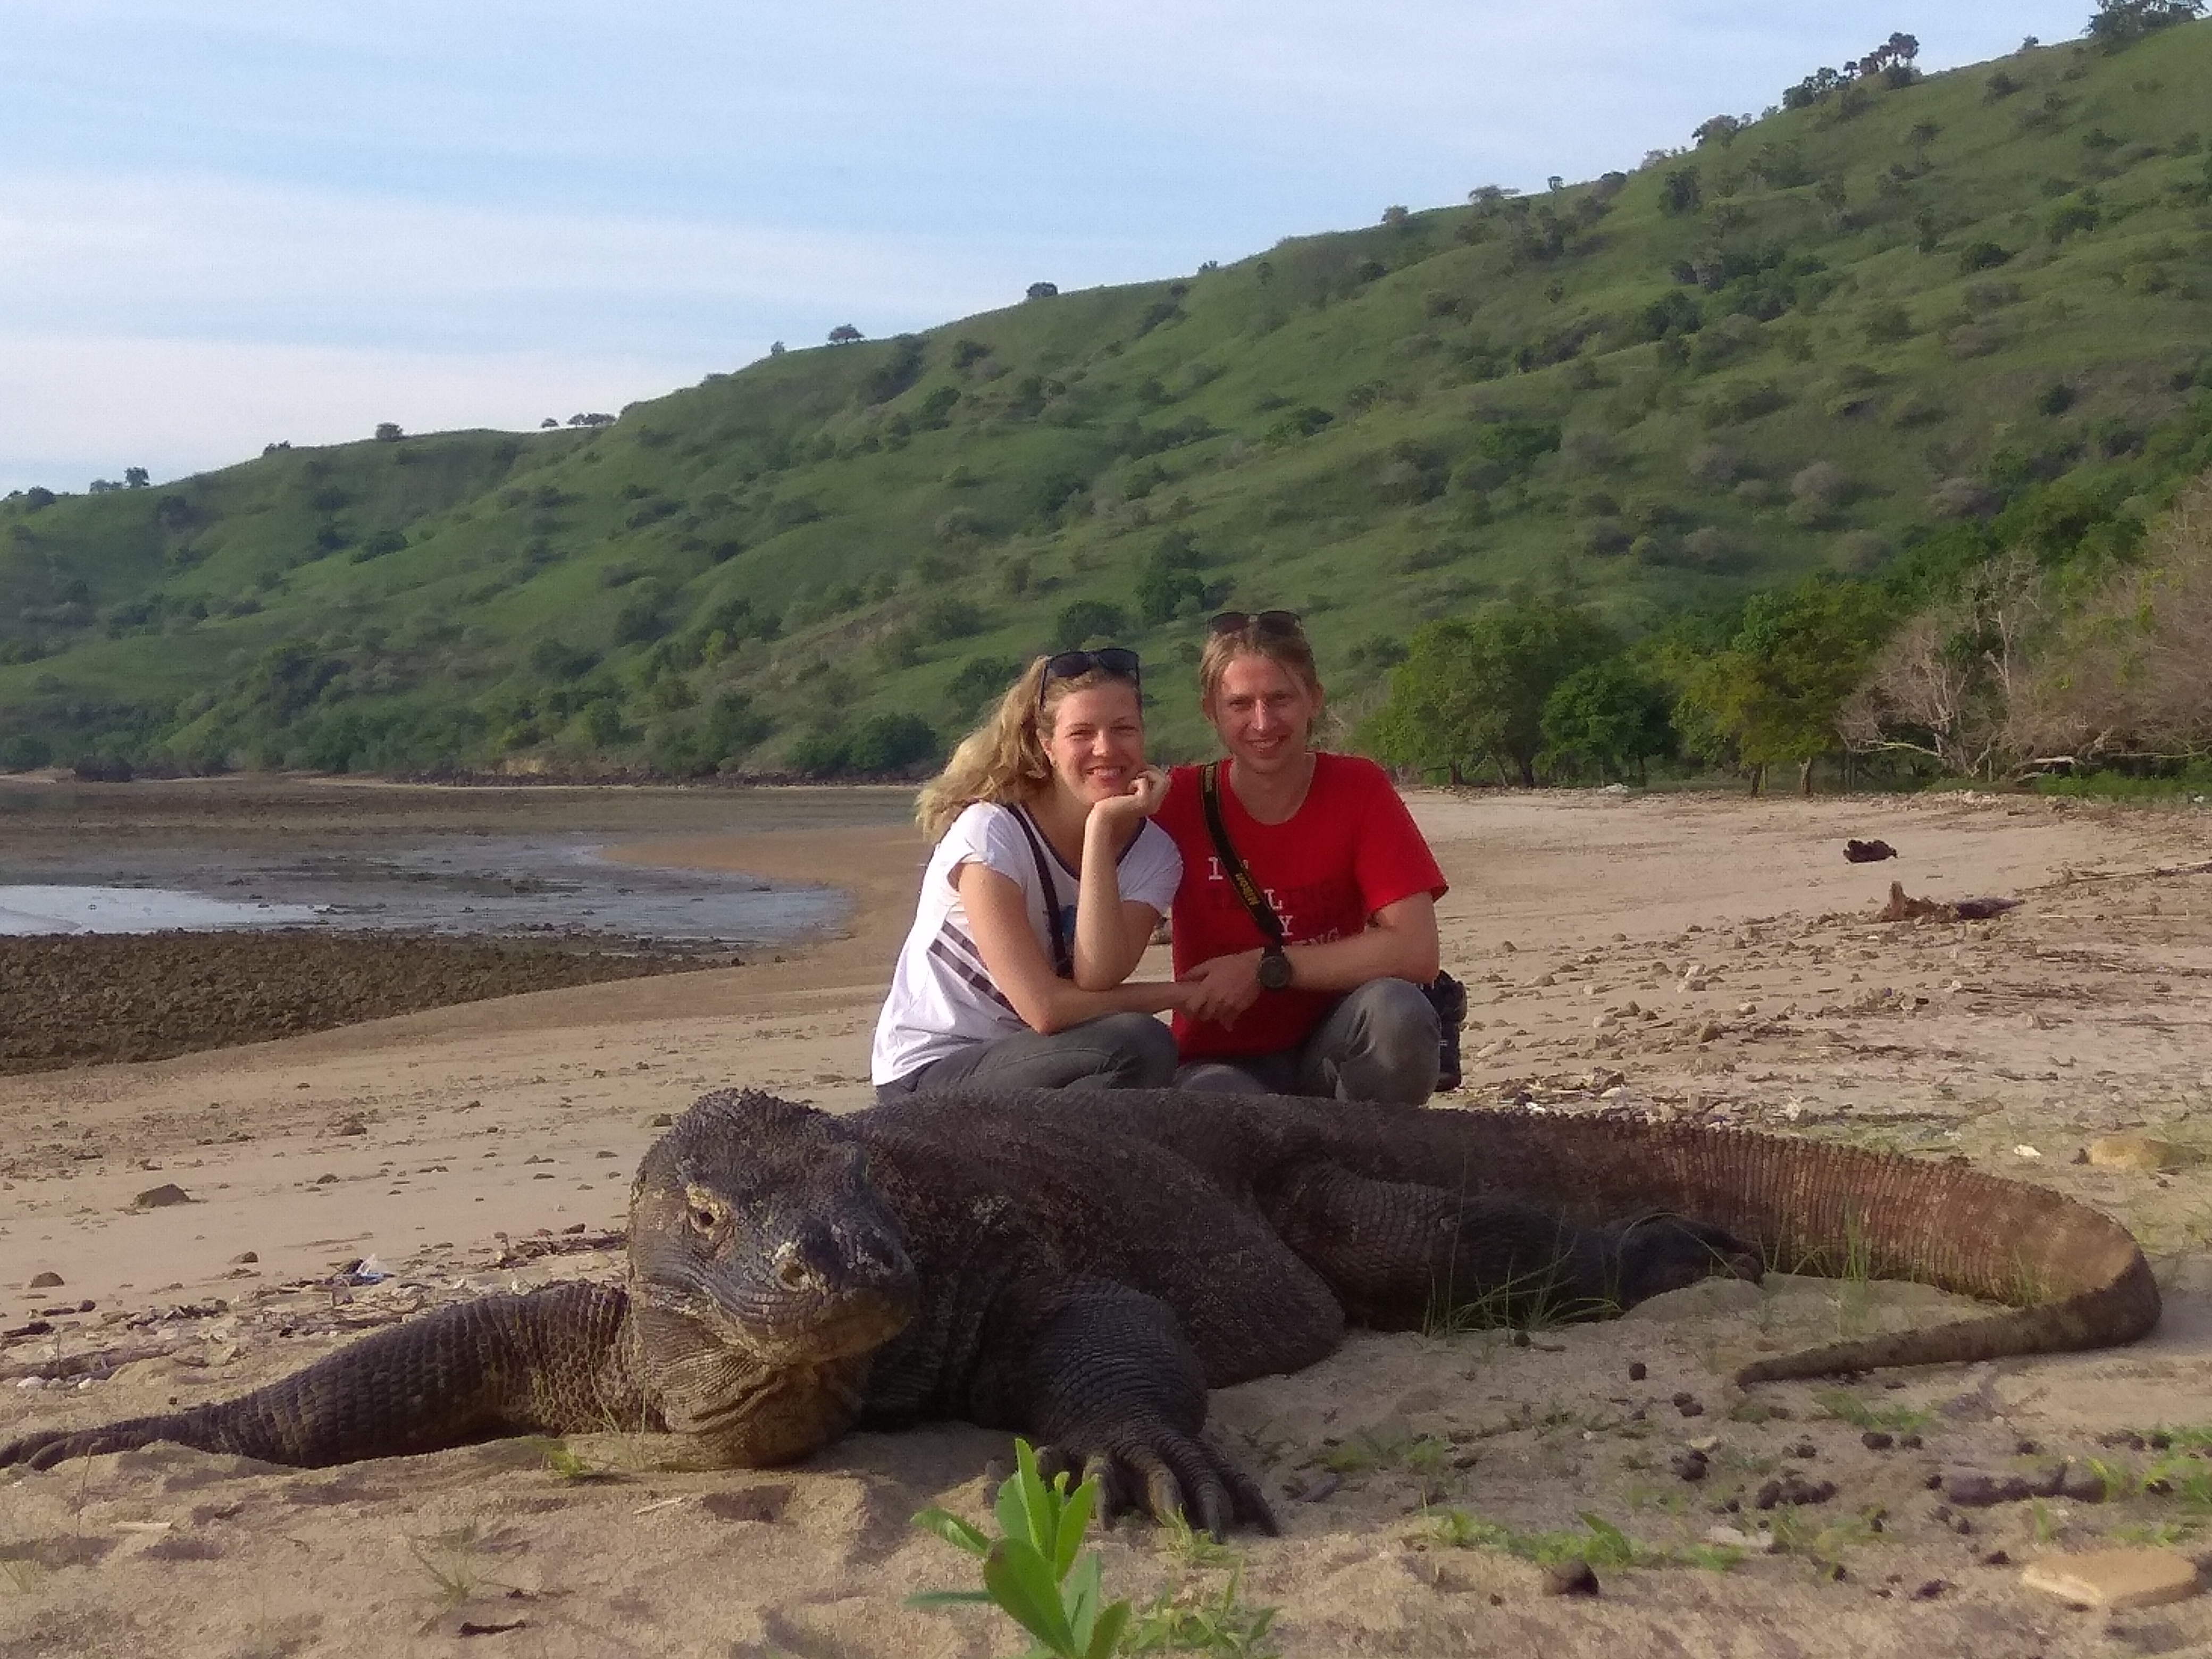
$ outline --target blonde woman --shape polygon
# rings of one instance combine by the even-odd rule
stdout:
[[[1194,993],[1171,982],[1127,983],[1182,878],[1176,844],[1150,820],[1166,793],[1164,775],[1145,764],[1139,659],[1133,651],[1109,647],[1038,658],[1009,690],[991,718],[961,743],[944,771],[921,791],[916,818],[936,845],[925,872],[918,908],[876,1030],[871,1071],[880,1099],[962,1085],[996,1087],[1154,1087],[1171,1080],[1178,1056],[1171,1030],[1152,1015],[1192,1005]]]

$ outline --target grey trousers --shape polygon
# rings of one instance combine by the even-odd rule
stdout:
[[[1175,1075],[1175,1086],[1198,1091],[1271,1093],[1414,1104],[1424,1103],[1434,1091],[1438,1074],[1440,1031],[1437,1012],[1419,988],[1406,981],[1387,978],[1370,981],[1344,995],[1299,1048],[1224,1060],[1202,1060],[1183,1066]]]
[[[1048,1088],[1097,1089],[1166,1087],[1174,1076],[1178,1056],[1172,1032],[1165,1024],[1146,1014],[1127,1012],[1108,1015],[1048,1036],[1026,1030],[994,1041],[978,1042],[876,1090],[879,1102],[965,1085],[991,1089]]]

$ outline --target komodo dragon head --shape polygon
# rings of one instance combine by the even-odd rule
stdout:
[[[868,1183],[864,1148],[833,1119],[809,1109],[750,1091],[705,1095],[644,1158],[632,1193],[629,1285],[639,1364],[651,1382],[670,1430],[694,1437],[702,1462],[758,1466],[802,1457],[841,1434],[858,1416],[871,1353],[908,1325],[919,1305],[919,1282],[900,1227]]]

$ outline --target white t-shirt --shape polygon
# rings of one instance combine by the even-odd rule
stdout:
[[[976,861],[1018,884],[1033,932],[1049,961],[1050,935],[1036,859],[1014,807],[978,802],[965,808],[938,844],[926,868],[915,922],[901,951],[874,1036],[871,1079],[879,1085],[896,1081],[972,1044],[997,1040],[1028,1029],[1011,1003],[992,981],[977,947],[957,883],[962,866]],[[1181,879],[1182,858],[1172,839],[1148,818],[1117,861],[1119,896],[1167,912]],[[1054,884],[1052,902],[1062,915],[1064,936],[1073,946],[1079,875],[1036,832]]]

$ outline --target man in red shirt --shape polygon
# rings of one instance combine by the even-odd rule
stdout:
[[[1262,927],[1218,851],[1206,814],[1204,768],[1176,768],[1155,821],[1176,840],[1184,865],[1171,915],[1176,977],[1197,988],[1189,1012],[1176,1015],[1180,1087],[1420,1103],[1434,1091],[1439,1059],[1438,1016],[1420,988],[1437,976],[1439,948],[1434,903],[1447,888],[1430,849],[1385,774],[1370,761],[1315,750],[1310,738],[1325,697],[1298,618],[1282,611],[1217,617],[1199,666],[1203,708],[1229,757],[1214,772],[1220,827],[1279,930]]]

